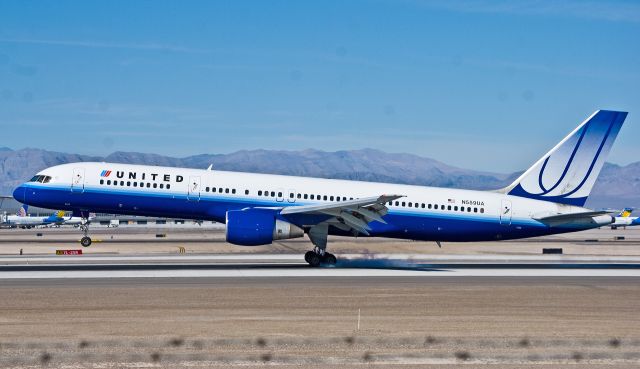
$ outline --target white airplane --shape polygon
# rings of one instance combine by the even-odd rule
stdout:
[[[60,218],[62,219],[56,224],[61,225],[68,225],[76,227],[82,225],[86,223],[90,223],[95,217],[95,216],[91,214],[86,220],[79,216],[66,216],[66,215]]]
[[[611,229],[617,229],[617,227],[621,227],[634,226],[640,225],[640,217],[630,217],[634,209],[632,208],[624,208],[618,215],[614,217],[614,221],[611,225]]]
[[[611,224],[614,218],[605,211],[594,211],[583,207],[626,116],[626,112],[600,110],[595,112],[509,186],[495,191],[478,191],[393,184],[275,175],[109,163],[72,163],[47,168],[15,190],[13,196],[18,201],[47,208],[59,208],[72,211],[85,220],[90,212],[208,220],[226,223],[226,241],[241,246],[266,245],[278,240],[307,236],[315,248],[305,254],[305,260],[312,266],[336,263],[335,256],[326,251],[328,235],[385,237],[416,240],[445,241],[480,241],[514,239],[585,230]],[[84,223],[81,244],[86,247],[92,243]]]
[[[14,215],[0,214],[0,226],[4,227],[28,229],[39,226],[55,224],[61,220],[64,215],[64,211],[59,211],[47,217],[31,216],[27,213],[28,209],[28,205],[23,205],[19,210],[18,214]]]

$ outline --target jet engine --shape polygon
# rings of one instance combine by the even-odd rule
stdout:
[[[269,209],[250,208],[250,209],[228,211],[226,214],[226,238],[227,242],[237,245],[246,246],[254,246],[271,244],[275,240],[288,239],[302,237],[304,233],[303,229],[291,223],[277,218],[277,210]]]

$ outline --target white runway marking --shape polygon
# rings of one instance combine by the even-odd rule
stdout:
[[[303,267],[291,269],[253,269],[245,268],[223,269],[137,270],[85,270],[51,271],[5,271],[0,274],[0,279],[18,279],[91,278],[107,279],[114,278],[233,278],[287,277],[291,278],[300,277],[407,277],[412,276],[427,277],[587,277],[640,277],[640,269],[496,269],[491,268],[485,269],[476,268],[472,269],[450,268],[427,270],[372,269],[356,268],[348,269],[336,268],[310,268]]]
[[[429,277],[631,277],[640,277],[640,257],[617,257],[605,258],[593,256],[569,256],[547,255],[542,256],[432,255],[393,254],[368,257],[361,255],[341,255],[337,267],[313,268],[307,267],[300,254],[244,254],[240,255],[172,255],[106,256],[70,256],[0,257],[0,279],[112,278],[238,278],[283,277],[287,278],[308,277],[406,277],[410,276]]]

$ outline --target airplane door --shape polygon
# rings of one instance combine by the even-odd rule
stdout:
[[[509,225],[511,224],[512,216],[512,204],[510,200],[502,200],[501,204],[500,217],[500,224],[503,225]]]
[[[73,171],[73,176],[71,182],[71,192],[74,193],[83,193],[84,191],[85,177],[85,169],[83,168],[74,168]]]
[[[296,191],[293,189],[289,189],[288,194],[287,201],[290,203],[295,203],[296,199]]]
[[[200,191],[201,183],[201,177],[199,176],[189,176],[187,200],[192,201],[198,201],[200,200],[200,196],[201,190]]]
[[[284,190],[282,189],[278,189],[277,192],[276,201],[279,202],[283,202],[284,200]]]

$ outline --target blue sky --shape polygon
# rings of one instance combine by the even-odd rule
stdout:
[[[0,145],[15,148],[30,147],[100,155],[119,150],[150,152],[178,156],[262,148],[294,150],[312,148],[332,151],[369,147],[391,152],[406,152],[431,157],[461,167],[503,172],[526,168],[598,107],[631,112],[609,159],[621,164],[640,160],[640,44],[640,2],[543,1],[201,1],[0,1]]]

